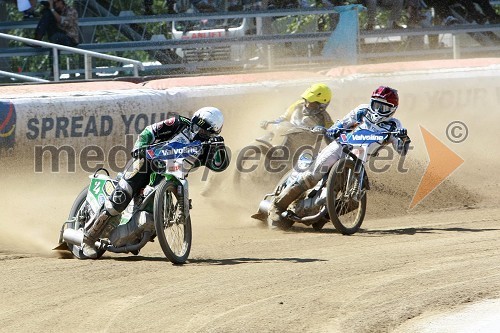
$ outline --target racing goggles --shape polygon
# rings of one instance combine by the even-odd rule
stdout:
[[[376,113],[382,116],[386,116],[386,117],[391,115],[396,111],[397,107],[390,103],[384,102],[378,100],[372,99],[371,104],[371,109]]]
[[[305,101],[305,107],[309,112],[314,113],[320,112],[325,110],[328,105],[329,104],[325,104],[317,102],[310,102],[306,100]]]
[[[192,124],[192,126],[191,131],[197,135],[199,139],[204,140],[206,140],[210,138],[215,134],[208,130],[203,128],[196,124]]]

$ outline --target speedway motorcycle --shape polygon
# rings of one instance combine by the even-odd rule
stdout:
[[[273,183],[277,181],[292,168],[297,162],[301,152],[307,150],[313,150],[315,155],[319,151],[321,144],[322,136],[314,132],[308,127],[296,125],[287,121],[268,122],[268,133],[261,137],[256,139],[239,152],[236,161],[236,169],[233,179],[234,183],[243,185],[250,182],[269,183]]]
[[[308,127],[294,124],[288,121],[276,121],[269,122],[267,127],[268,131],[265,135],[256,139],[237,152],[236,167],[232,172],[231,181],[231,185],[242,195],[247,195],[248,184],[273,184],[276,182],[293,167],[298,160],[301,151],[312,151],[317,154],[321,146],[322,135],[314,132]],[[225,182],[226,176],[211,173],[200,193],[202,196],[209,196],[220,191],[219,187]]]
[[[142,248],[156,237],[165,255],[172,263],[179,264],[185,263],[190,253],[192,237],[191,219],[190,215],[191,203],[188,184],[186,177],[193,168],[198,157],[207,146],[199,141],[191,142],[180,136],[173,140],[152,145],[146,148],[146,157],[150,162],[154,170],[150,182],[140,194],[136,195],[122,214],[112,218],[96,243],[98,258],[102,256],[106,251],[117,253],[132,253],[137,255]],[[82,249],[84,232],[90,229],[96,216],[101,210],[106,198],[112,193],[120,178],[112,179],[107,170],[100,168],[90,177],[90,185],[83,189],[76,199],[70,211],[68,219],[61,227],[58,250],[67,249],[76,257],[80,259],[85,259]]]
[[[391,134],[398,134],[390,131],[376,132],[365,129],[353,131],[345,130],[336,140],[342,147],[342,157],[336,162],[315,187],[305,192],[282,213],[279,228],[287,230],[296,222],[311,226],[316,230],[321,230],[329,220],[339,232],[345,235],[354,234],[359,230],[363,222],[366,210],[367,200],[367,192],[370,188],[365,166],[370,155],[374,155],[381,146],[380,142],[387,140]],[[305,153],[300,156],[297,165],[280,180],[272,193],[266,195],[260,203],[258,213],[251,216],[266,223],[270,205],[286,186],[294,183],[303,171],[310,167],[314,161],[312,154]]]

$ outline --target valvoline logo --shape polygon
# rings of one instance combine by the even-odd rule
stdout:
[[[13,148],[15,144],[16,113],[14,105],[10,102],[0,101],[0,149],[6,149]]]
[[[191,143],[186,144],[178,142],[165,143],[164,145],[147,150],[148,157],[151,159],[156,158],[165,159],[163,160],[182,158],[190,156],[195,156],[201,153],[202,146],[199,141],[196,141]]]
[[[387,138],[388,134],[382,134],[375,132],[363,129],[362,129],[343,137],[341,135],[341,141],[346,142],[354,144],[358,144],[378,142],[384,141]]]

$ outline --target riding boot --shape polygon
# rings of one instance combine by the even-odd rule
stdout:
[[[299,197],[307,188],[303,182],[299,181],[285,188],[274,200],[271,205],[269,209],[268,216],[268,223],[269,227],[273,228],[278,226],[281,219],[281,213],[287,209],[289,205]]]
[[[112,216],[105,210],[98,216],[98,217],[90,229],[85,233],[82,248],[83,253],[86,257],[95,259],[97,256],[97,250],[95,246],[95,243],[98,239],[101,234],[104,230],[108,223],[108,222]]]

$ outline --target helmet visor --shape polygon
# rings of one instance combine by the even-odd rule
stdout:
[[[386,117],[391,115],[395,112],[397,107],[390,103],[384,102],[377,100],[372,100],[371,103],[371,109],[378,114]]]
[[[203,128],[196,124],[192,124],[192,132],[195,133],[200,140],[207,140],[214,135],[213,134],[213,133]]]

